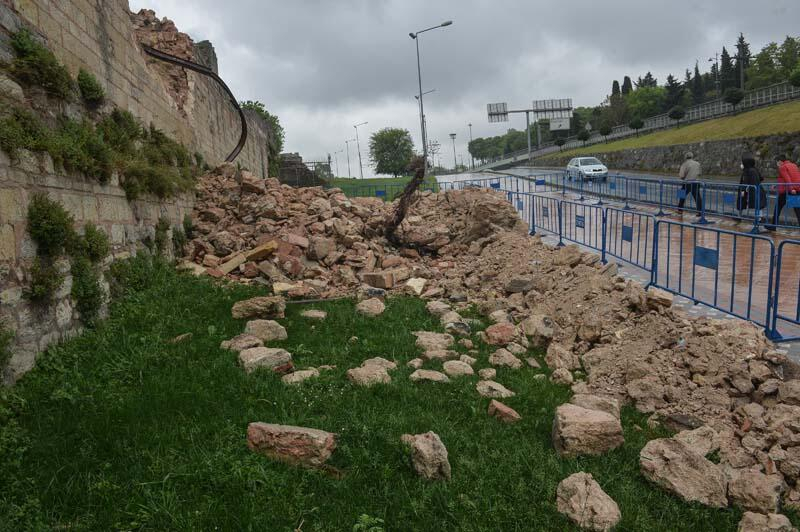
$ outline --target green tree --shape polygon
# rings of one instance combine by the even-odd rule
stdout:
[[[560,137],[555,140],[555,145],[559,147],[559,151],[562,151],[562,148],[566,142],[564,138]]]
[[[658,83],[657,79],[653,77],[652,73],[648,71],[644,76],[637,79],[636,85],[637,89],[657,87]]]
[[[621,91],[619,82],[617,80],[613,80],[612,86],[612,90],[611,94],[612,98],[621,96]]]
[[[663,104],[663,109],[666,110],[670,109],[680,103],[683,95],[684,90],[683,86],[673,75],[669,74],[667,78],[665,86],[666,92],[666,98]]]
[[[375,169],[378,174],[391,174],[395,177],[406,171],[414,154],[414,147],[412,138],[408,130],[399,128],[384,128],[372,134],[369,144],[371,159],[375,165]]]
[[[628,96],[627,101],[629,111],[632,116],[647,117],[653,116],[662,112],[664,108],[664,103],[666,99],[666,90],[662,87],[644,87],[636,90]]]
[[[639,130],[643,128],[644,127],[644,123],[642,119],[637,116],[632,119],[629,124],[630,128],[636,131],[636,135],[638,136],[639,132]]]
[[[626,75],[624,79],[621,89],[622,96],[626,96],[632,92],[633,90],[632,82],[630,77]]]
[[[608,123],[607,122],[600,125],[599,133],[603,136],[605,141],[607,142],[607,138],[609,134],[611,134],[612,130],[612,126]]]
[[[691,90],[692,96],[694,103],[701,103],[705,98],[705,92],[704,81],[699,69],[699,65],[697,61],[694,70],[694,74],[692,78]]]
[[[800,63],[800,38],[794,38],[787,36],[779,49],[776,59],[777,65],[782,79],[788,79]]]
[[[749,45],[746,41],[742,33],[741,32],[736,44],[737,52],[735,67],[735,74],[737,82],[736,85],[741,87],[740,78],[742,72],[746,73],[743,80],[747,81],[746,72],[750,65],[751,54]]]
[[[721,55],[719,72],[720,82],[720,90],[723,94],[728,88],[737,86],[735,70],[734,69],[733,62],[730,55],[725,47],[723,47]]]
[[[590,138],[590,134],[588,130],[584,129],[582,129],[578,134],[577,136],[578,140],[582,141],[584,146],[586,145],[586,141]]]
[[[796,87],[800,87],[800,66],[799,66],[794,69],[794,71],[790,74],[789,81],[792,85]]]
[[[736,87],[732,87],[727,89],[723,95],[723,100],[728,103],[732,105],[735,113],[737,105],[744,99],[744,91]]]
[[[681,105],[676,105],[670,109],[668,115],[671,119],[676,120],[677,124],[676,124],[679,128],[680,122],[684,117],[685,115],[685,110]]]
[[[285,138],[285,133],[278,117],[268,112],[262,102],[249,100],[240,102],[241,109],[248,109],[256,112],[261,118],[265,120],[270,129],[270,136],[268,146],[268,173],[270,177],[277,177],[280,169],[280,155],[283,151]]]

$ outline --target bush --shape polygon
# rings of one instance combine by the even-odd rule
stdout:
[[[140,253],[135,257],[124,260],[115,261],[110,265],[107,275],[111,290],[112,298],[140,292],[163,280],[166,276],[174,274],[174,269],[164,260],[146,253]]]
[[[105,98],[105,93],[103,88],[94,75],[80,68],[77,78],[77,80],[79,91],[84,102],[91,107],[97,106],[103,102]]]
[[[0,370],[7,364],[11,357],[10,345],[14,337],[14,332],[8,329],[0,323]]]
[[[16,56],[10,67],[11,74],[24,83],[41,87],[49,93],[64,100],[72,100],[73,92],[73,83],[68,71],[56,58],[52,52],[36,40],[27,29],[23,29],[11,36],[11,44]]]
[[[100,121],[97,128],[108,146],[113,150],[119,154],[126,155],[131,155],[135,153],[135,141],[140,140],[143,136],[143,130],[141,126],[130,112],[118,109],[114,109],[111,113]]]
[[[155,245],[155,249],[158,255],[162,255],[166,249],[167,238],[167,234],[171,226],[171,225],[168,219],[161,217],[155,227],[155,236],[154,241]]]
[[[680,120],[684,119],[685,114],[685,110],[681,105],[676,105],[669,110],[668,115],[671,119],[675,120],[679,126]]]
[[[83,323],[88,326],[93,326],[96,322],[99,315],[99,311],[104,301],[104,295],[100,286],[99,277],[88,257],[81,256],[74,258],[71,265],[72,283],[71,294],[75,301],[76,307],[80,314],[80,318]]]
[[[64,250],[66,245],[74,238],[73,219],[60,203],[50,199],[45,195],[40,193],[33,196],[28,207],[27,220],[27,229],[32,238],[37,245],[39,254],[53,258],[59,256]]]
[[[47,151],[49,147],[49,141],[48,132],[39,119],[29,112],[20,108],[14,108],[0,119],[0,148],[14,159],[19,149],[26,149],[34,151]]]
[[[87,118],[81,121],[65,118],[60,121],[59,127],[50,142],[49,152],[53,158],[55,164],[59,165],[69,171],[82,173],[102,183],[107,183],[111,176],[113,156],[111,150],[93,124]]]
[[[174,251],[174,256],[177,258],[184,256],[184,249],[188,241],[185,232],[180,228],[174,228],[173,231],[172,239]]]
[[[584,144],[585,145],[587,140],[590,138],[590,132],[585,129],[580,130],[577,135],[578,140],[581,140]]]
[[[638,135],[638,131],[644,127],[644,123],[642,119],[637,116],[632,119],[629,124],[629,127],[637,132],[637,137]]]
[[[183,225],[183,230],[187,239],[193,238],[194,229],[193,222],[191,215],[185,214],[182,225]]]
[[[733,106],[734,110],[735,110],[739,103],[743,100],[744,96],[744,91],[738,88],[729,88],[725,90],[723,96],[723,100]]]
[[[33,302],[40,303],[45,303],[50,301],[61,286],[64,280],[64,276],[54,266],[52,259],[48,258],[37,257],[34,262],[30,270],[31,281],[24,294],[26,298]]]
[[[76,237],[76,242],[74,246],[70,251],[71,255],[88,258],[91,263],[96,264],[102,261],[109,254],[110,246],[108,238],[104,232],[91,223],[87,223],[84,228],[84,235],[80,237]]]

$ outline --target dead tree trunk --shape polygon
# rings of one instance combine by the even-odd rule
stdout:
[[[399,247],[401,244],[397,236],[396,231],[406,216],[414,194],[419,188],[423,182],[425,170],[424,161],[422,157],[416,157],[411,161],[410,168],[414,173],[414,177],[407,184],[403,191],[396,208],[392,216],[388,221],[385,228],[385,236],[389,242]]]

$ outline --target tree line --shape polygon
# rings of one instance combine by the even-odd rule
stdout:
[[[679,125],[689,106],[720,98],[736,107],[744,97],[744,91],[787,81],[800,87],[800,37],[787,36],[781,44],[774,42],[767,44],[758,53],[753,54],[742,33],[730,52],[726,46],[708,62],[708,68],[702,70],[700,62],[696,61],[693,68],[686,69],[682,80],[671,73],[661,85],[650,71],[634,80],[626,74],[621,82],[613,80],[610,93],[599,106],[591,107],[579,107],[574,110],[570,129],[566,131],[549,132],[549,120],[540,120],[541,142],[556,141],[573,135],[584,141],[590,137],[585,124],[591,124],[591,129],[607,137],[615,126],[626,125],[636,130],[643,128],[645,118],[666,113]],[[493,137],[475,139],[469,143],[469,153],[478,160],[486,161],[527,147],[526,130],[509,129],[505,134]],[[536,140],[536,132],[532,125],[531,138]]]

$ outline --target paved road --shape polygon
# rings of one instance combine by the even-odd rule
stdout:
[[[694,225],[697,219],[694,213],[668,212],[661,225],[658,241],[658,284],[691,297],[677,297],[675,301],[692,315],[727,316],[724,312],[693,302],[700,301],[760,323],[766,323],[769,298],[768,287],[773,245],[777,246],[783,240],[791,238],[792,234],[772,233],[751,238],[752,223],[709,214],[709,226]],[[649,282],[653,256],[655,215],[658,207],[636,205],[634,210],[623,210],[624,203],[606,197],[602,206],[597,205],[597,197],[580,201],[581,192],[540,187],[536,197],[526,194],[512,194],[510,198],[522,217],[538,232],[558,242],[558,206],[561,201],[563,238],[598,252],[603,247],[602,214],[604,207],[609,207],[606,249],[610,255],[609,260],[615,260],[621,265],[623,274],[645,283]],[[779,301],[779,314],[795,317],[800,296],[800,246],[788,246],[781,273],[782,295]],[[501,187],[505,190],[534,193],[529,177],[546,175],[544,171],[528,169],[523,178],[508,177],[501,179]],[[486,174],[464,174],[439,178],[439,184],[493,177]],[[800,362],[800,342],[780,344]],[[781,321],[781,333],[794,336],[798,334],[798,328]],[[716,269],[707,267],[710,260],[716,263]]]

